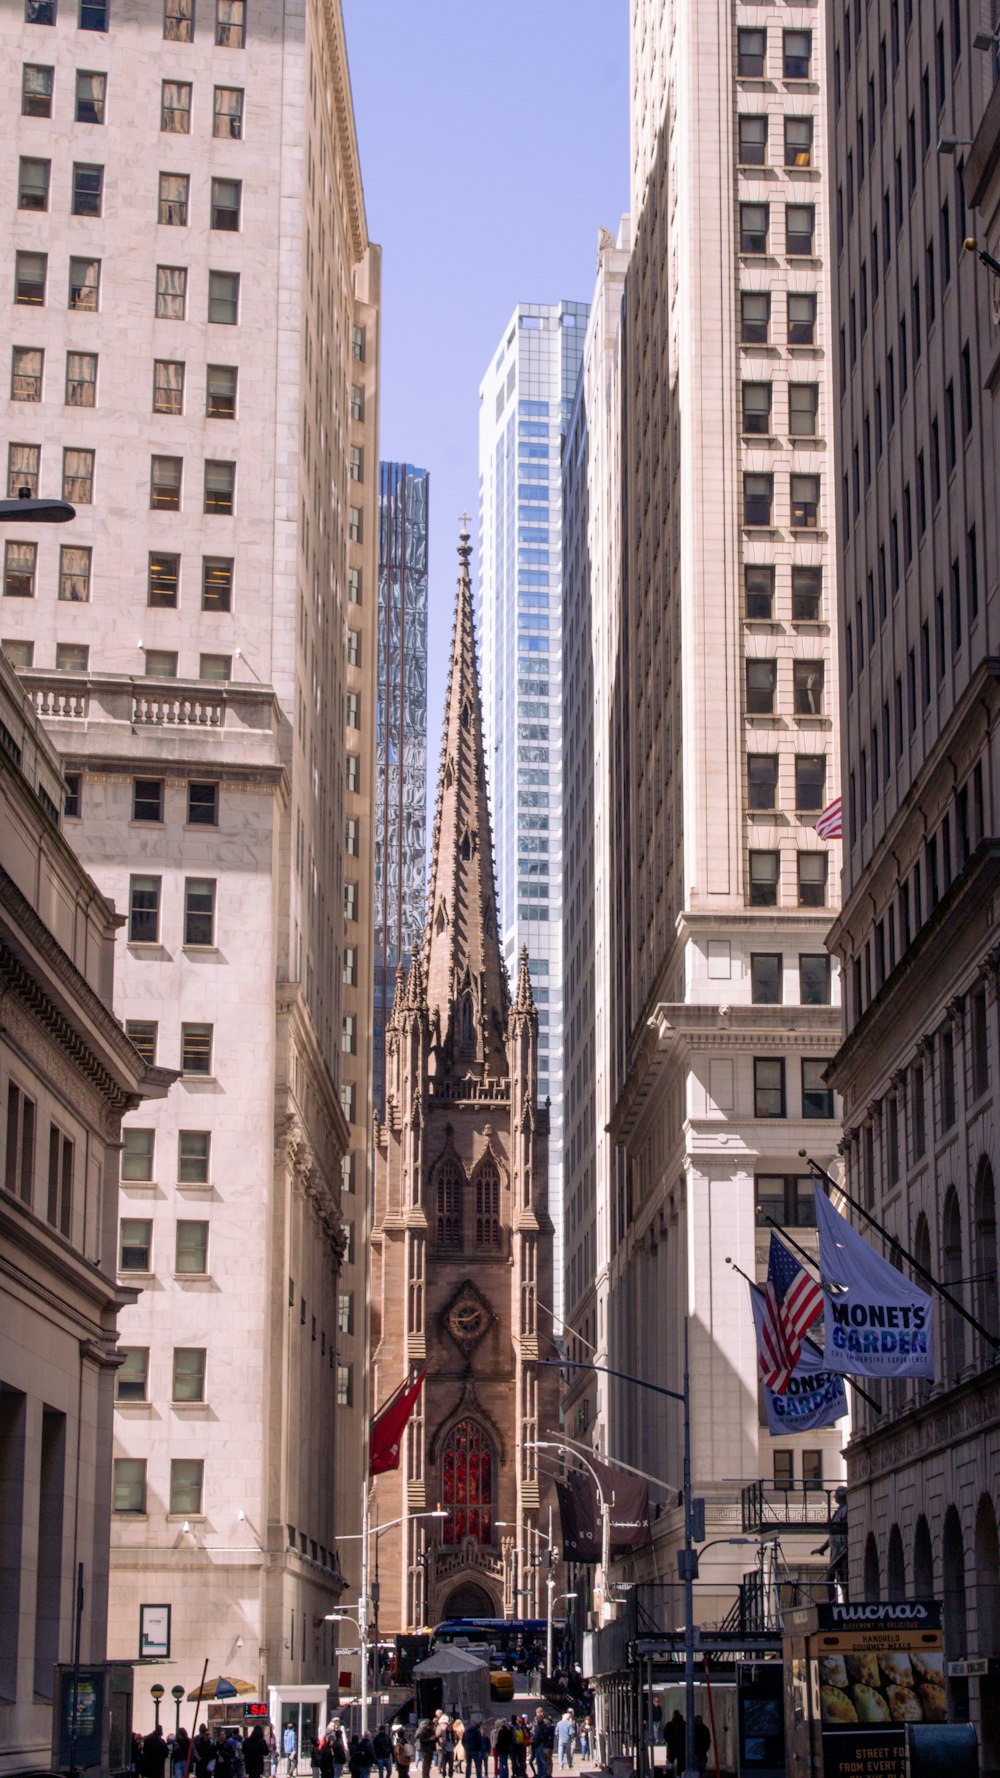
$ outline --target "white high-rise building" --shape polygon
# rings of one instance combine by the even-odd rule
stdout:
[[[694,1492],[706,1500],[708,1540],[742,1530],[741,1511],[775,1506],[790,1575],[817,1578],[825,1566],[812,1523],[842,1477],[843,1426],[771,1440],[763,1422],[748,1288],[727,1260],[753,1278],[766,1270],[771,1217],[808,1248],[813,1197],[800,1149],[831,1166],[841,1131],[825,1072],[839,1041],[839,982],[824,945],[839,891],[839,847],[816,834],[817,816],[839,791],[834,573],[837,504],[830,465],[835,365],[829,313],[829,176],[824,117],[824,19],[809,7],[632,0],[632,241],[618,342],[607,341],[620,388],[620,477],[599,468],[607,423],[599,406],[580,422],[595,468],[577,483],[621,531],[608,612],[602,623],[604,549],[585,567],[594,579],[595,883],[577,869],[579,931],[595,920],[581,961],[567,957],[570,995],[577,1004],[576,969],[595,968],[591,1021],[608,1073],[611,1144],[596,1210],[597,1361],[678,1390],[687,1331],[691,1345]],[[677,1486],[681,1471],[681,1411],[611,1384],[595,1437],[607,1453]],[[703,1561],[698,1609],[703,1623],[725,1615],[753,1555],[718,1544]],[[660,1493],[651,1554],[635,1556],[635,1580],[671,1574],[683,1530],[674,1493]],[[675,1625],[681,1602],[664,1588],[654,1609]],[[597,783],[597,748],[608,751]]]
[[[71,498],[78,517],[62,530],[7,532],[0,635],[63,754],[72,794],[64,830],[121,916],[114,1005],[137,1049],[178,1076],[165,1099],[130,1114],[123,1134],[118,1269],[126,1294],[116,1389],[109,1655],[139,1654],[141,1605],[170,1605],[169,1649],[161,1613],[154,1648],[172,1663],[143,1677],[193,1687],[203,1667],[281,1692],[281,1718],[310,1733],[336,1670],[330,1613],[343,1590],[337,1546],[359,1511],[366,1388],[365,1292],[371,1016],[371,858],[378,457],[379,250],[368,244],[340,6],[260,0],[32,0],[5,16],[2,103],[9,149],[0,187],[8,282],[0,297],[9,483]],[[137,1689],[137,1727],[150,1727],[149,1685]]]
[[[562,506],[561,451],[579,371],[588,305],[565,301],[557,304],[518,304],[480,384],[479,461],[480,492],[477,615],[481,649],[485,736],[494,830],[498,896],[504,960],[513,980],[522,944],[527,946],[539,1023],[539,1096],[552,1100],[549,1151],[549,1205],[554,1225],[554,1303],[546,1306],[558,1319],[562,1306],[563,1247],[562,766]]]

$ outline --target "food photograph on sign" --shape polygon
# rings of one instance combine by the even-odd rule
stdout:
[[[932,1647],[925,1650],[860,1650],[819,1655],[820,1709],[823,1729],[947,1721],[943,1651]],[[939,1640],[929,1633],[928,1641]]]

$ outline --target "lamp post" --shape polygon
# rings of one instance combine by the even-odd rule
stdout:
[[[160,1684],[154,1684],[150,1689],[150,1694],[154,1702],[155,1718],[154,1725],[154,1729],[159,1728],[160,1724],[160,1706],[166,1689]]]
[[[171,1695],[175,1703],[175,1738],[179,1731],[179,1721],[180,1707],[184,1697],[184,1686],[179,1684],[171,1687]]]
[[[362,1580],[358,1604],[358,1618],[338,1612],[326,1614],[325,1621],[349,1621],[357,1625],[361,1644],[361,1681],[360,1694],[361,1734],[367,1734],[369,1713],[368,1634],[368,1604],[372,1604],[374,1608],[376,1684],[378,1679],[378,1615],[379,1593],[378,1570],[378,1541],[384,1534],[411,1519],[447,1517],[445,1509],[439,1508],[411,1514],[405,1514],[383,1525],[366,1526],[362,1532],[345,1535],[337,1539],[337,1543],[360,1540],[362,1544]],[[375,1539],[376,1565],[374,1583],[369,1593],[368,1570],[368,1542],[373,1535]]]
[[[553,1651],[554,1607],[560,1601],[577,1599],[577,1591],[569,1591],[558,1595],[554,1594],[555,1582],[550,1573],[547,1583],[546,1673],[546,1677],[551,1681],[553,1677]]]
[[[69,502],[59,499],[40,499],[32,497],[28,487],[21,489],[17,498],[0,500],[0,522],[9,521],[20,523],[64,523],[76,517],[76,509]]]

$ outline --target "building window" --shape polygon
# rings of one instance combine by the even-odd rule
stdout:
[[[789,293],[787,299],[787,341],[790,346],[794,345],[813,346],[816,342],[816,315],[817,301],[815,293]]]
[[[747,714],[762,715],[772,714],[774,710],[777,680],[777,660],[772,658],[746,660],[746,686]]]
[[[802,1481],[804,1490],[823,1488],[823,1472],[822,1463],[823,1455],[821,1450],[804,1449],[801,1454],[802,1460]]]
[[[48,159],[21,157],[19,164],[18,191],[18,209],[44,212],[48,210],[50,173],[51,164]]]
[[[445,1439],[441,1456],[442,1504],[448,1516],[441,1522],[441,1541],[444,1546],[461,1545],[468,1536],[483,1545],[492,1542],[494,1464],[492,1448],[485,1431],[475,1420],[466,1419],[454,1426]]]
[[[22,115],[46,118],[51,118],[54,72],[52,66],[25,64],[22,71],[22,98],[21,109]]]
[[[785,208],[786,239],[785,244],[786,256],[812,256],[814,252],[815,218],[815,207],[811,205],[788,204]]]
[[[801,716],[820,716],[823,710],[824,680],[824,661],[814,661],[794,660],[793,665],[793,705],[795,714]]]
[[[89,660],[89,645],[62,643],[57,643],[55,665],[57,671],[84,673],[88,670]]]
[[[41,348],[16,347],[12,349],[11,399],[30,402],[41,402],[42,396],[44,353]]]
[[[211,227],[216,230],[235,232],[239,230],[241,207],[241,181],[227,178],[213,178],[211,184]]]
[[[178,1135],[177,1181],[183,1184],[207,1184],[209,1180],[210,1137],[209,1131],[193,1130],[181,1130]],[[196,1227],[206,1226],[197,1223]]]
[[[179,511],[181,503],[182,459],[177,457],[153,456],[151,460],[150,507],[155,510]]]
[[[117,1514],[144,1514],[146,1509],[146,1460],[127,1458],[115,1458],[113,1462],[113,1511]]]
[[[461,1164],[454,1155],[445,1158],[438,1167],[435,1180],[436,1218],[436,1241],[439,1248],[461,1250],[463,1242],[463,1212],[464,1192],[467,1181]]]
[[[40,447],[36,445],[12,443],[9,447],[8,460],[7,497],[12,500],[21,497],[37,498],[40,455]]]
[[[204,681],[228,682],[231,677],[232,657],[224,655],[208,654],[199,655],[199,678]]]
[[[795,437],[815,437],[817,433],[818,401],[819,391],[817,384],[791,382],[788,387],[789,411],[789,435]]]
[[[352,921],[357,919],[357,896],[358,884],[347,880],[344,884],[344,917]]]
[[[770,382],[742,382],[742,425],[744,434],[759,435],[769,435],[771,431],[771,417],[772,387]]]
[[[192,87],[190,83],[170,80],[163,80],[161,84],[161,132],[167,133],[190,134],[191,102]]]
[[[825,805],[825,783],[826,755],[796,754],[795,761],[796,809],[801,812],[821,811]]]
[[[831,1001],[831,961],[828,955],[821,954],[799,954],[799,1001],[801,1005],[829,1005]]]
[[[782,988],[783,962],[781,954],[766,954],[751,954],[751,998],[753,1004],[764,1005],[777,1005],[782,1003]]]
[[[175,1348],[173,1355],[172,1402],[181,1404],[202,1403],[205,1399],[205,1349],[189,1348]]]
[[[181,1027],[181,1069],[184,1074],[205,1077],[212,1077],[213,1025],[201,1023],[184,1023]]]
[[[125,1128],[122,1132],[121,1175],[122,1182],[152,1182],[154,1177],[154,1157],[155,1137],[153,1129]]]
[[[834,1116],[834,1097],[832,1089],[825,1083],[825,1075],[831,1059],[802,1058],[802,1115],[804,1119],[828,1119]]]
[[[353,506],[349,507],[349,524],[348,531],[350,541],[358,543],[362,542],[362,514],[359,508]]]
[[[337,1326],[339,1332],[349,1336],[353,1331],[353,1294],[348,1292],[339,1292],[338,1297]]]
[[[184,320],[186,309],[187,268],[158,266],[156,272],[155,312],[156,318]]]
[[[182,1219],[176,1224],[175,1273],[180,1276],[206,1276],[208,1269],[208,1235],[209,1225],[207,1221]]]
[[[175,651],[156,649],[145,649],[144,654],[144,668],[145,676],[155,678],[168,679],[177,678],[177,655]]]
[[[207,369],[206,386],[206,413],[208,417],[235,418],[238,374],[237,367],[231,366],[209,365]]]
[[[189,179],[188,175],[160,172],[159,179],[158,220],[161,225],[170,226],[187,226],[189,198]]]
[[[89,602],[90,597],[92,553],[90,547],[60,546],[59,584],[58,597],[60,601],[77,602]],[[64,498],[71,497],[64,494]]]
[[[780,860],[778,851],[750,851],[749,858],[750,906],[776,906],[778,899],[779,865]]]
[[[360,667],[361,649],[361,637],[359,631],[349,629],[347,633],[347,664],[353,667]]]
[[[164,780],[133,779],[133,797],[132,820],[138,821],[162,823],[164,803]]]
[[[69,279],[69,297],[68,306],[72,311],[87,312],[97,312],[99,306],[101,263],[99,259],[75,256],[70,258]]]
[[[345,719],[347,728],[360,729],[360,693],[348,691],[345,696]]]
[[[789,116],[784,118],[784,165],[788,168],[809,168],[812,164],[813,120],[808,116]]]
[[[209,460],[205,464],[204,499],[204,512],[220,515],[233,515],[234,509],[236,464],[231,462]]]
[[[364,362],[366,346],[365,331],[364,326],[352,325],[351,332],[351,343],[352,357],[355,361]]]
[[[187,878],[185,882],[184,917],[184,945],[192,947],[211,947],[214,943],[215,899],[216,886],[214,880]]]
[[[165,608],[177,608],[178,599],[180,556],[173,553],[151,552],[148,559],[148,573],[147,602],[150,607]]]
[[[827,852],[798,852],[797,859],[798,900],[799,906],[812,906],[821,907],[826,905],[827,871]]]
[[[342,979],[345,985],[356,985],[357,979],[357,946],[346,946],[343,953]]]
[[[116,1374],[115,1396],[118,1402],[147,1402],[149,1352],[148,1348],[121,1349],[123,1361]]]
[[[753,28],[739,28],[737,35],[737,71],[740,78],[763,79],[765,74],[767,35],[765,30]]]
[[[94,217],[100,217],[102,213],[103,195],[103,166],[89,164],[75,163],[73,169],[71,210],[74,215]]]
[[[357,482],[363,481],[363,447],[356,445],[351,445],[349,449],[349,475],[351,480]]]
[[[768,121],[765,115],[744,115],[738,117],[738,143],[739,165],[744,166],[765,166],[767,162],[768,136]]]
[[[359,821],[352,816],[345,819],[345,852],[350,856],[359,856]]]
[[[242,135],[244,96],[243,89],[216,86],[214,90],[213,135],[217,138],[240,139]]]
[[[942,1032],[939,1047],[939,1063],[941,1118],[940,1123],[942,1133],[952,1128],[956,1120],[955,1047],[953,1033],[950,1026],[946,1026]]]
[[[776,755],[750,753],[747,759],[748,789],[748,809],[771,811],[777,807],[778,759]]]
[[[768,344],[770,336],[770,292],[747,291],[740,291],[741,342],[745,344]]]
[[[165,40],[175,42],[189,42],[193,40],[194,15],[194,0],[164,0],[164,17],[163,36]]]
[[[151,1272],[151,1252],[152,1222],[148,1219],[124,1218],[120,1225],[119,1258],[119,1269],[121,1273],[136,1272],[147,1274]]]
[[[336,1400],[337,1406],[346,1408],[352,1406],[353,1396],[353,1368],[351,1364],[338,1361],[336,1369]]]
[[[361,605],[361,570],[357,567],[349,567],[347,573],[348,602],[355,605]]]
[[[160,896],[161,878],[152,876],[134,875],[130,879],[129,916],[129,942],[137,944],[156,944],[159,938]]]
[[[97,354],[69,352],[66,359],[65,404],[78,407],[93,408],[96,403]]]
[[[350,1124],[355,1121],[355,1083],[351,1081],[342,1081],[340,1092],[342,1110],[346,1121]]]
[[[187,820],[189,824],[217,826],[219,818],[219,786],[217,782],[203,781],[191,781],[188,785],[187,808]]]
[[[209,271],[209,291],[208,322],[225,325],[236,325],[238,321],[240,280],[239,274],[234,272]]]
[[[755,1180],[755,1201],[758,1221],[763,1222],[768,1218],[781,1227],[815,1227],[815,1215],[813,1183],[810,1176],[756,1175]]]
[[[343,1053],[352,1054],[357,1054],[357,1030],[356,1019],[353,1014],[344,1014],[342,1018],[342,1037],[341,1048]]]
[[[216,26],[215,39],[218,46],[234,48],[243,48],[245,43],[245,0],[216,0]]]
[[[8,541],[5,545],[4,558],[4,597],[34,598],[37,554],[37,545],[33,543]]]
[[[476,1194],[476,1247],[480,1250],[499,1250],[501,1243],[500,1207],[500,1175],[495,1163],[487,1155],[480,1164],[473,1178]]]
[[[47,254],[25,251],[17,251],[15,255],[15,302],[23,304],[43,305],[45,301],[47,266]]]
[[[351,793],[360,793],[360,756],[349,753],[346,756],[345,770],[347,791]]]
[[[769,207],[767,203],[757,203],[743,202],[740,206],[740,252],[744,254],[766,254],[768,250],[769,224]]]
[[[93,503],[94,450],[65,447],[63,454],[63,499],[78,505]]]
[[[202,1512],[203,1492],[203,1461],[199,1459],[176,1459],[171,1459],[170,1476],[169,1513],[174,1516],[200,1516]]]
[[[80,0],[78,22],[80,29],[104,32],[108,30],[109,7],[108,0]]]
[[[158,413],[180,415],[183,410],[184,381],[185,367],[182,361],[154,361],[153,411]]]
[[[754,1085],[754,1118],[784,1118],[786,1114],[785,1101],[785,1064],[783,1058],[755,1057],[753,1061]]]
[[[812,32],[808,30],[784,30],[782,34],[783,46],[783,76],[785,80],[809,80],[811,76]]]
[[[773,565],[747,564],[744,568],[744,580],[746,615],[747,620],[770,621],[773,617],[775,573]]]
[[[64,781],[65,789],[63,809],[64,817],[78,819],[82,817],[82,774],[78,772],[64,772]],[[24,664],[30,665],[30,660]]]
[[[821,619],[822,566],[794,566],[792,570],[792,622],[817,622]]]
[[[818,475],[792,474],[790,478],[791,524],[793,528],[816,528],[819,522],[818,515],[820,492],[820,479]]]
[[[128,1020],[124,1023],[126,1035],[143,1060],[150,1065],[155,1065],[156,1059],[158,1027],[156,1021]]]
[[[350,416],[353,421],[362,422],[364,418],[364,389],[360,386],[353,383],[350,387]]]
[[[749,527],[771,527],[773,520],[773,478],[772,474],[745,473],[743,477],[744,511],[743,523]]]
[[[70,1236],[73,1202],[74,1168],[74,1143],[53,1122],[50,1127],[48,1169],[47,1220],[65,1236]]]
[[[977,1098],[987,1091],[989,1083],[989,1038],[987,1014],[986,993],[983,987],[973,991],[970,1000],[971,1063],[973,1097]]]
[[[7,1121],[5,1141],[4,1188],[30,1205],[33,1199],[36,1104],[12,1081],[8,1081],[7,1096]]]
[[[234,558],[205,557],[202,561],[202,609],[228,613],[232,608],[233,576]]]

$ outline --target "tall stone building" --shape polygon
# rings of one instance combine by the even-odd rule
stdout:
[[[551,1302],[552,1226],[547,1207],[547,1111],[537,1105],[538,1025],[526,954],[521,956],[513,1005],[500,949],[469,566],[470,542],[463,533],[424,942],[405,979],[400,968],[387,1036],[386,1116],[377,1133],[372,1275],[374,1400],[377,1405],[410,1373],[427,1368],[427,1378],[403,1442],[400,1469],[377,1478],[374,1501],[380,1522],[404,1521],[380,1540],[381,1626],[391,1631],[452,1615],[536,1614],[544,1598],[540,1515],[554,1498],[534,1444],[558,1424],[558,1372],[536,1362],[556,1356],[548,1317],[539,1318],[539,1303]],[[442,1507],[443,1520],[418,1516]]]
[[[368,240],[340,5],[236,0],[87,0],[82,6],[31,3],[4,16],[0,96],[11,150],[0,198],[11,276],[0,300],[9,478],[69,495],[78,511],[71,530],[30,539],[11,526],[6,546],[0,632],[78,788],[66,831],[95,880],[128,917],[119,939],[115,1008],[143,1056],[180,1074],[166,1098],[127,1117],[122,1155],[118,1273],[142,1292],[121,1314],[116,1409],[109,1654],[136,1656],[142,1602],[172,1605],[170,1665],[148,1679],[195,1684],[203,1662],[262,1687],[325,1686],[336,1666],[327,1616],[343,1591],[336,1547],[358,1513],[365,1404],[365,1267],[370,1140],[371,883],[380,252]],[[147,1685],[136,1700],[139,1727],[152,1716]]]
[[[844,1154],[849,1189],[981,1324],[978,1330],[938,1299],[936,1380],[902,1380],[871,1390],[847,1452],[851,1588],[869,1598],[942,1597],[951,1710],[977,1723],[984,1772],[1000,1771],[1000,1317],[997,1290],[997,1177],[1000,1166],[1000,899],[1000,530],[998,516],[1000,307],[995,277],[963,243],[970,234],[997,256],[1000,128],[995,41],[976,0],[928,0],[916,9],[884,0],[852,10],[828,7],[834,76],[828,98],[837,180],[834,316],[839,335],[838,465],[843,515],[840,596],[845,804],[843,908],[831,938],[845,973],[845,1036],[832,1077],[844,1100]]]

